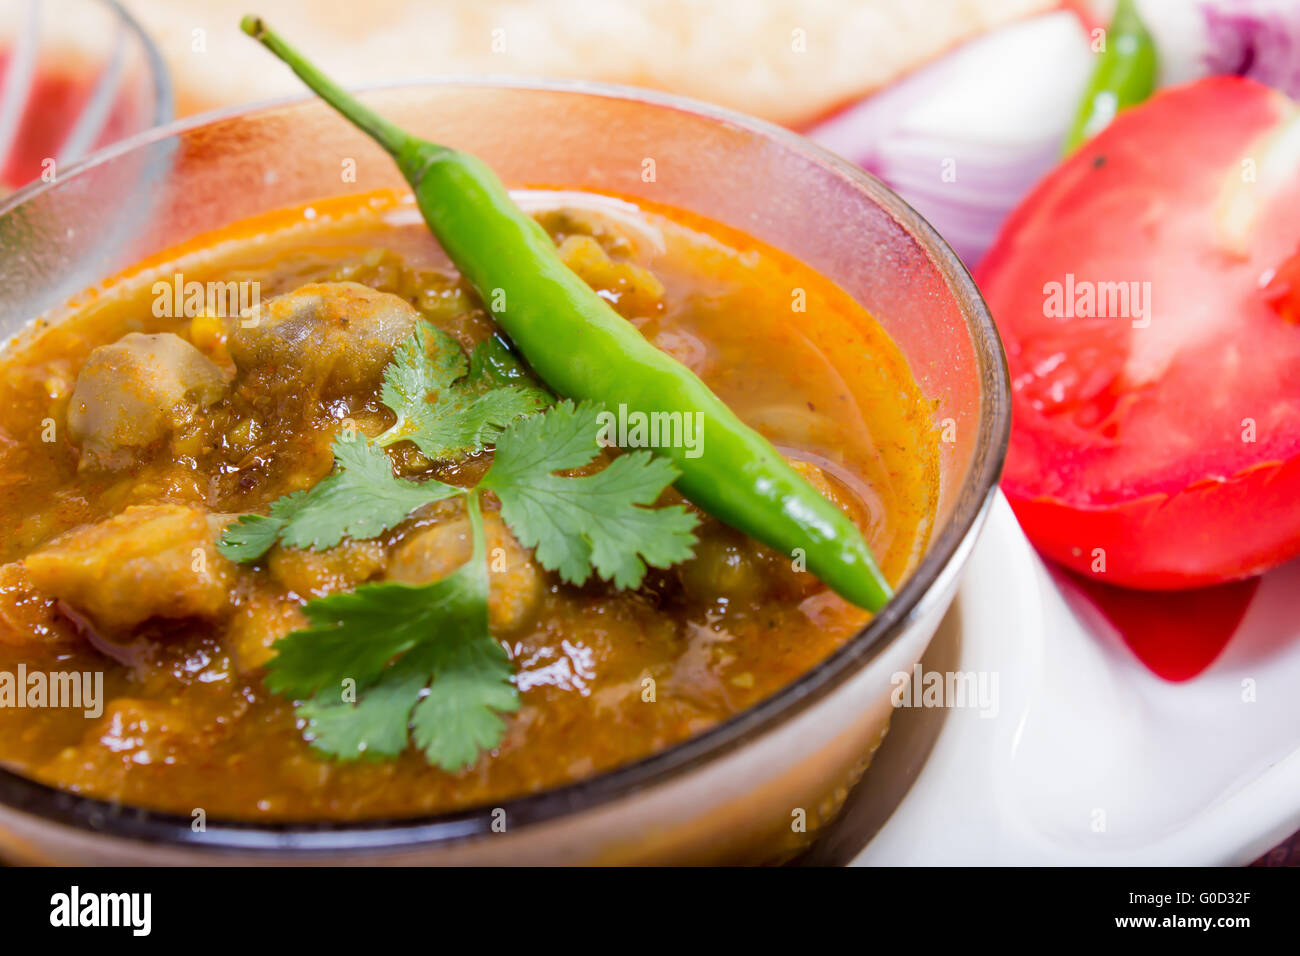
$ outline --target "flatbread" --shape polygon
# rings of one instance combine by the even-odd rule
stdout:
[[[179,112],[186,113],[301,91],[300,83],[237,28],[241,16],[252,9],[347,86],[464,72],[581,78],[651,87],[706,100],[789,125],[799,125],[894,79],[969,37],[1001,23],[1059,5],[1057,0],[422,0],[374,0],[308,3],[294,0],[124,0],[160,45],[175,80]]]

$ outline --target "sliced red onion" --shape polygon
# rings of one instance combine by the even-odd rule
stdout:
[[[1295,97],[1300,95],[1300,0],[1137,0],[1140,13],[1155,38],[1160,62],[1160,86],[1170,86],[1210,74],[1247,76]],[[1114,3],[1093,0],[1090,9],[1099,20],[1105,21]]]
[[[1059,158],[1061,142],[1093,65],[1092,36],[1074,12],[1058,11],[1004,27],[971,42],[809,130],[808,135],[883,179],[929,220],[970,267],[976,266],[1008,213]],[[1158,43],[1162,87],[1211,73],[1243,74],[1300,98],[1300,0],[1139,0],[1139,9]],[[1088,6],[1097,23],[1106,23],[1114,3],[1095,0]]]
[[[140,640],[127,645],[120,644],[103,636],[89,619],[60,599],[55,603],[59,611],[72,623],[79,633],[95,650],[127,667],[136,668],[142,665],[146,659],[147,649]]]
[[[1295,0],[1216,0],[1202,4],[1205,27],[1206,47],[1203,62],[1208,73],[1248,76],[1294,97],[1300,96],[1300,3]]]

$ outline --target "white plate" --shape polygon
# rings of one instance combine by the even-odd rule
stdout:
[[[1173,684],[1153,675],[1115,634],[1086,628],[1068,607],[1061,589],[1073,586],[1054,578],[1023,536],[1005,500],[999,497],[966,573],[953,613],[961,631],[942,666],[997,679],[996,713],[982,716],[977,708],[949,709],[939,721],[927,714],[900,711],[894,728],[901,736],[924,737],[927,720],[934,745],[905,794],[854,864],[1237,864],[1249,862],[1300,827],[1300,638],[1300,561],[1265,576],[1238,630],[1220,657],[1193,680]],[[886,788],[878,785],[865,797],[879,803]],[[927,657],[946,656],[942,646]]]

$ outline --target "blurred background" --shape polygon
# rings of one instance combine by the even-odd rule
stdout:
[[[926,215],[973,268],[1004,218],[1032,183],[1053,166],[1095,59],[1095,31],[1109,22],[1115,0],[452,0],[372,0],[362,5],[280,0],[0,0],[0,180],[11,188],[40,175],[46,158],[65,164],[84,152],[168,118],[302,92],[289,72],[275,67],[237,28],[239,17],[254,8],[348,85],[461,73],[564,77],[640,85],[706,100],[801,130],[881,176]],[[1161,86],[1216,72],[1250,74],[1292,95],[1300,91],[1300,0],[1141,0],[1137,5],[1159,45]],[[959,181],[942,175],[945,159],[964,171]]]

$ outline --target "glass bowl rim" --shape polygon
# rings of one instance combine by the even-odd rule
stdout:
[[[969,471],[945,525],[936,529],[918,565],[887,605],[839,649],[779,691],[698,735],[657,752],[574,783],[449,812],[392,818],[302,822],[207,819],[203,831],[194,831],[192,818],[62,791],[0,766],[0,807],[90,834],[214,852],[320,855],[444,846],[492,834],[493,812],[504,809],[513,834],[601,807],[676,778],[735,750],[822,699],[880,655],[913,621],[928,615],[956,576],[995,497],[1010,432],[1010,381],[1002,345],[990,313],[965,265],[926,220],[878,178],[796,133],[766,121],[694,99],[628,85],[491,74],[442,76],[357,86],[361,95],[392,90],[465,87],[605,97],[686,113],[748,130],[846,179],[892,217],[924,250],[954,295],[971,337],[981,389],[977,434]],[[289,107],[327,107],[310,94],[288,96],[201,113],[140,133],[93,153],[48,183],[38,181],[16,191],[0,204],[0,216],[61,183],[124,154],[208,126]]]

